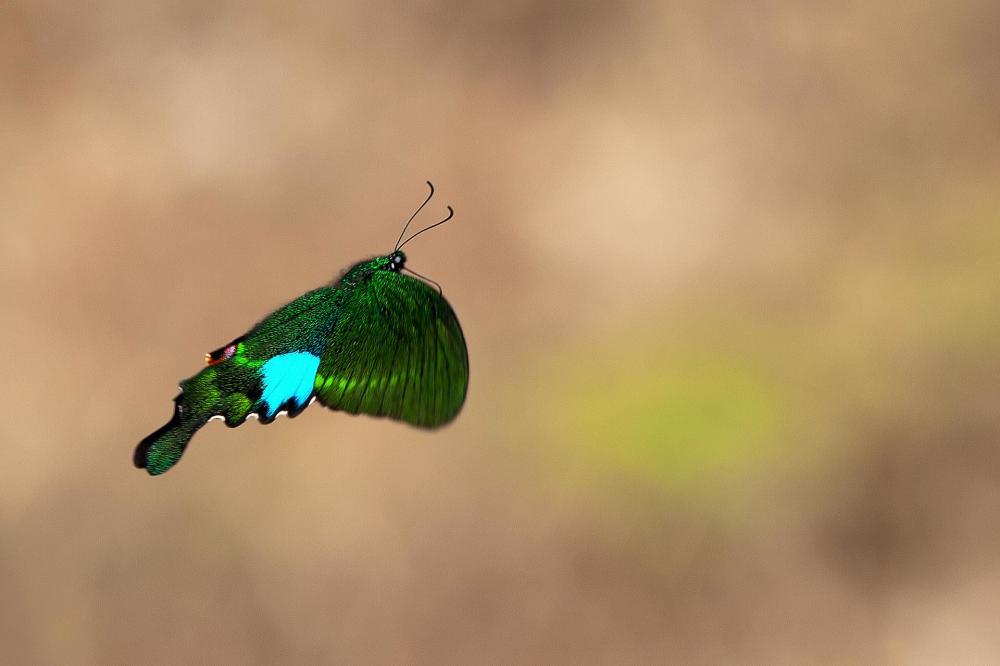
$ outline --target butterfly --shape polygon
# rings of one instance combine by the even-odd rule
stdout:
[[[265,425],[284,413],[293,418],[315,401],[333,410],[400,420],[422,428],[435,428],[455,419],[465,401],[469,376],[468,353],[460,323],[444,295],[406,267],[407,256],[401,248],[417,236],[451,219],[455,211],[448,205],[448,216],[403,240],[408,226],[435,194],[429,180],[430,194],[407,221],[391,253],[357,262],[332,283],[307,292],[270,314],[243,335],[206,356],[206,366],[195,375],[181,382],[171,421],[141,441],[134,452],[134,465],[155,476],[164,473],[178,462],[195,433],[210,420],[222,418],[229,427],[237,427],[253,416]]]

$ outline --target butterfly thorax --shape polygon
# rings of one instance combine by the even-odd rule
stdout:
[[[377,256],[357,263],[345,272],[335,285],[339,288],[348,288],[368,282],[373,275],[381,271],[398,272],[405,267],[406,259],[406,254],[398,250],[389,255]]]

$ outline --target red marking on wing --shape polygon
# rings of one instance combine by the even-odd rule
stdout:
[[[206,361],[208,366],[212,366],[217,365],[230,358],[235,354],[237,345],[234,343],[209,354],[206,354]]]

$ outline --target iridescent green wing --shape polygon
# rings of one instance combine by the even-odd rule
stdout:
[[[133,464],[155,475],[167,471],[180,459],[194,434],[212,418],[222,417],[230,428],[240,426],[251,414],[259,417],[261,423],[271,423],[280,412],[294,416],[306,408],[313,393],[315,376],[323,349],[337,318],[339,293],[332,287],[323,287],[307,293],[278,309],[243,335],[208,355],[207,366],[195,375],[181,382],[181,392],[175,399],[174,415],[170,422],[140,442],[134,453]]]
[[[329,408],[355,414],[361,413],[398,419],[422,427],[436,427],[451,421],[462,408],[468,384],[468,353],[460,325],[450,305],[437,291],[423,282],[397,272],[381,270],[371,273],[368,279],[355,285],[346,299],[322,357],[316,379],[316,399]]]

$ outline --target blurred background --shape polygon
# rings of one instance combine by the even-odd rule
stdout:
[[[542,2],[62,2],[13,0],[0,9],[0,287],[4,306],[0,439],[0,652],[5,663],[477,663],[988,662],[1000,659],[1000,282],[1000,8],[991,2]],[[437,433],[313,407],[294,421],[203,429],[176,469],[155,480],[131,466],[133,445],[169,418],[178,381],[200,369],[204,354],[242,333],[265,314],[364,257],[390,250],[405,219],[425,195],[427,178],[439,188],[421,221],[432,222],[452,203],[457,218],[407,246],[410,267],[441,282],[466,331],[472,370],[468,401],[458,421]]]

